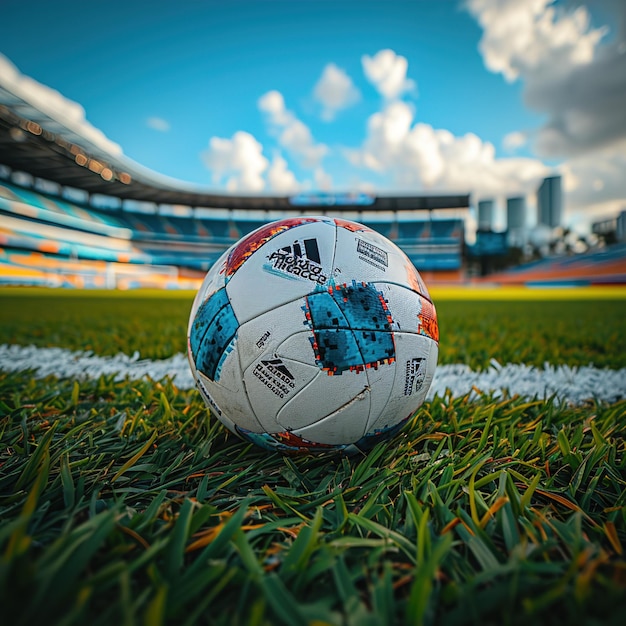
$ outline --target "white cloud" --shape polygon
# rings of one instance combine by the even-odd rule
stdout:
[[[275,89],[263,95],[258,101],[258,106],[261,111],[266,114],[268,120],[278,134],[278,144],[300,161],[304,168],[314,168],[318,166],[322,159],[328,152],[328,147],[321,143],[316,143],[309,128],[290,111],[286,107],[282,94]]]
[[[514,131],[509,133],[504,137],[502,142],[504,149],[508,152],[514,152],[518,149],[522,147],[527,144],[528,138],[525,132],[518,131]]]
[[[0,85],[76,133],[86,138],[100,149],[115,156],[119,156],[123,153],[120,146],[106,137],[102,132],[93,126],[86,119],[84,108],[79,104],[66,98],[56,90],[44,85],[29,77],[22,74],[9,59],[0,53]]]
[[[589,13],[581,6],[571,13],[559,12],[552,6],[554,0],[467,0],[467,8],[477,19],[484,31],[479,47],[487,67],[494,72],[502,73],[510,82],[521,76],[526,76],[547,71],[557,74],[567,73],[576,65],[587,64],[592,61],[595,47],[604,34],[606,29],[589,29]]]
[[[609,28],[593,28],[590,23],[590,14],[583,5],[570,12],[554,6],[554,0],[467,0],[466,5],[483,28],[483,35],[479,46],[488,70],[502,73],[509,82],[518,78],[524,82],[524,101],[536,110],[547,114],[547,121],[535,134],[535,147],[540,155],[552,157],[566,157],[604,146],[626,137],[626,60],[624,32],[615,32],[613,43],[601,43]],[[615,2],[614,9],[626,24],[626,2]]]
[[[287,161],[281,156],[277,154],[273,158],[268,171],[267,176],[269,187],[272,192],[279,194],[288,194],[299,190],[300,186],[294,173],[288,169]]]
[[[322,191],[328,191],[332,190],[333,186],[333,180],[330,174],[321,167],[317,167],[314,172],[314,179],[316,188]]]
[[[416,87],[415,81],[407,78],[408,61],[405,57],[398,55],[391,49],[385,49],[380,51],[373,56],[363,55],[361,60],[365,75],[368,80],[377,90],[382,96],[389,100],[392,100],[399,97],[405,92],[414,90]]]
[[[534,149],[540,156],[566,159],[559,168],[563,178],[564,222],[578,226],[626,207],[626,188],[623,181],[626,170],[626,4],[623,0],[612,2],[609,9],[615,11],[615,26],[621,21],[622,29],[611,33],[613,39],[604,40],[610,29],[592,27],[589,12],[583,5],[569,11],[551,0],[467,0],[466,5],[484,29],[479,47],[488,70],[502,73],[507,80],[522,80],[525,104],[546,115],[546,123],[526,136],[532,136]],[[514,145],[521,137],[512,132],[504,141]]]
[[[168,132],[170,129],[170,123],[166,120],[162,118],[153,116],[154,117],[149,117],[146,121],[147,126],[157,131],[162,132]]]
[[[626,209],[626,188],[624,182],[624,178],[626,174],[626,139],[619,142],[585,155],[580,155],[570,159],[559,168],[563,178],[563,187],[566,199],[565,206],[575,212],[583,212],[587,211],[594,213],[593,207],[613,203],[618,203],[622,209]]]
[[[337,112],[349,107],[359,100],[360,93],[346,72],[333,63],[329,63],[325,67],[321,76],[314,88],[314,97],[323,105],[322,118],[326,121],[333,121]]]
[[[449,192],[472,193],[480,196],[532,193],[548,170],[539,160],[523,158],[496,158],[494,146],[471,133],[458,137],[446,130],[438,129],[423,123],[413,123],[413,110],[404,102],[396,101],[369,118],[367,138],[360,149],[347,152],[351,164],[376,172],[389,180],[393,189],[397,191],[412,191],[424,189],[434,192]]]
[[[237,131],[231,139],[215,137],[210,139],[208,150],[202,152],[202,157],[205,164],[212,173],[214,183],[219,184],[225,181],[227,190],[231,192],[239,192],[262,191],[266,185],[262,174],[268,169],[268,160],[262,153],[263,148],[253,135],[243,131]]]
[[[294,120],[294,115],[286,109],[284,99],[281,93],[275,90],[271,90],[259,98],[258,103],[259,110],[267,114],[271,123],[278,126],[286,126]]]
[[[283,129],[279,137],[279,143],[286,149],[301,160],[303,167],[310,168],[317,166],[328,151],[328,147],[323,144],[314,142],[310,129],[300,120],[295,120]]]

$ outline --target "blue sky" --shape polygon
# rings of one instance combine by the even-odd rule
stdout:
[[[527,194],[531,206],[537,185],[545,174],[562,173],[566,195],[566,221],[574,227],[626,207],[626,20],[623,0],[596,0],[588,2],[537,0],[352,0],[140,2],[114,0],[102,3],[3,0],[0,6],[0,80],[8,65],[83,107],[86,120],[120,146],[126,156],[155,171],[174,178],[232,192],[284,194],[300,190],[372,191],[382,193],[470,192],[473,198],[493,197],[502,205],[507,195]]]

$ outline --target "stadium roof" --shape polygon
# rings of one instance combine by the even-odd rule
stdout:
[[[235,209],[290,210],[316,209],[325,210],[334,205],[341,205],[341,209],[400,211],[469,208],[469,195],[401,196],[372,196],[364,203],[362,194],[328,194],[322,195],[310,194],[296,198],[256,195],[243,195],[217,194],[195,185],[163,176],[127,158],[116,145],[108,140],[94,127],[75,124],[71,118],[46,113],[43,107],[32,104],[11,89],[0,85],[0,164],[64,186],[80,189],[90,194],[101,194],[122,199],[164,204]]]

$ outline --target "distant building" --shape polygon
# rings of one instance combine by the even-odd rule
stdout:
[[[478,217],[477,224],[478,230],[485,231],[490,231],[493,229],[494,213],[494,202],[491,198],[487,200],[482,200],[478,202]]]
[[[520,230],[524,228],[526,224],[526,202],[524,197],[512,197],[507,199],[507,230]]]
[[[617,216],[593,222],[591,226],[591,232],[603,238],[607,243],[626,242],[626,210],[622,210]]]
[[[515,197],[507,198],[507,223],[508,241],[510,246],[520,247],[524,245],[525,241],[526,211],[526,202],[525,197]]]
[[[607,219],[598,220],[592,223],[591,228],[592,233],[601,237],[608,237],[615,236],[617,232],[617,217],[605,218]]]
[[[617,218],[616,238],[620,242],[626,242],[626,210],[622,210]]]
[[[479,230],[476,234],[476,240],[474,245],[468,248],[468,251],[471,256],[481,257],[482,256],[505,256],[508,250],[506,232],[495,232],[483,230]]]
[[[544,179],[537,192],[538,224],[545,225],[551,228],[554,228],[561,225],[562,211],[562,199],[561,176],[552,176]]]

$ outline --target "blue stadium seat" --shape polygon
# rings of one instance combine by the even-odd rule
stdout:
[[[219,240],[229,240],[229,223],[225,220],[211,220],[203,219],[199,220],[203,227],[207,229],[214,239]]]
[[[197,237],[195,222],[192,218],[181,217],[171,216],[167,216],[167,222],[175,229],[177,234],[184,236]]]
[[[415,240],[423,237],[426,227],[426,223],[423,221],[407,221],[398,223],[398,240]]]

